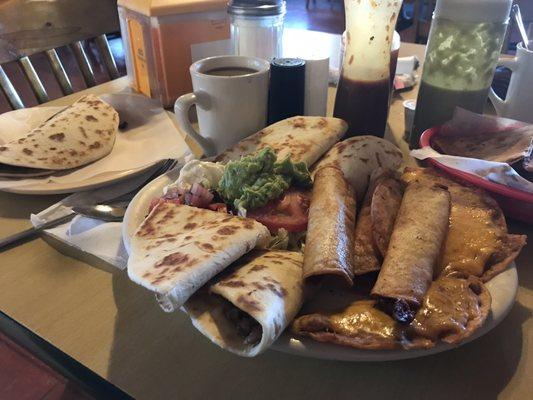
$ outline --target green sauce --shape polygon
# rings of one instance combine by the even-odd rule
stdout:
[[[247,210],[262,207],[270,200],[278,198],[293,184],[306,187],[311,186],[312,182],[307,166],[303,162],[293,163],[288,156],[280,162],[276,161],[276,154],[269,146],[255,154],[243,157],[238,161],[228,162],[218,186],[218,191],[227,204],[232,204],[236,210]]]

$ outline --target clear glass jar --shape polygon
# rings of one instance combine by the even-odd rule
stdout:
[[[391,48],[395,25],[402,1],[380,0],[345,0],[346,20],[346,47],[334,107],[334,116],[344,119],[349,125],[346,137],[370,134],[383,137],[385,130],[388,113],[390,92]]]
[[[451,119],[456,107],[461,107],[477,113],[483,112],[507,27],[512,0],[438,0],[433,17],[419,90],[413,127],[409,138],[410,148],[418,148],[421,134],[430,127],[440,125]]]
[[[228,11],[231,16],[231,33],[233,54],[238,55],[256,57],[270,61],[274,58],[279,58],[282,54],[282,44],[285,8],[285,1],[279,0],[271,0],[259,2],[253,2],[249,0],[232,0],[228,6]]]

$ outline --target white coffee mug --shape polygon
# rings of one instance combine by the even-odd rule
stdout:
[[[521,42],[517,47],[516,57],[511,59],[500,58],[498,65],[508,68],[512,71],[511,77],[505,100],[502,100],[491,87],[489,97],[493,104],[498,115],[501,116],[529,123],[533,123],[533,51],[525,49]],[[528,47],[533,48],[533,40]]]
[[[198,143],[206,156],[213,156],[230,147],[242,139],[264,128],[267,120],[269,73],[270,66],[267,61],[257,58],[238,56],[218,56],[203,59],[191,64],[190,73],[192,78],[193,92],[182,96],[177,99],[174,106],[174,110],[179,126]],[[239,75],[211,75],[209,71],[233,68],[238,69],[249,69],[257,72],[246,73]],[[199,133],[195,131],[189,119],[189,109],[195,104],[198,116]]]

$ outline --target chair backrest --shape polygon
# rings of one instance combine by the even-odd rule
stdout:
[[[432,15],[436,5],[436,0],[416,0],[415,3],[414,15],[415,31],[415,43],[424,43],[428,40],[429,31],[431,23]]]
[[[110,79],[115,79],[120,76],[105,33],[119,31],[119,25],[116,0],[54,0],[34,2],[22,0],[16,0],[0,3],[0,87],[13,109],[23,108],[24,104],[16,89],[1,65],[15,60],[22,70],[38,102],[42,103],[49,100],[48,94],[29,57],[34,54],[44,52],[54,75],[64,95],[73,93],[71,81],[55,48],[67,45],[72,52],[87,87],[96,86],[95,75],[84,45],[88,39],[94,40]]]

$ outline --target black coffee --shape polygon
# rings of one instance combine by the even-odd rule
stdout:
[[[237,76],[255,73],[259,71],[250,68],[242,67],[222,67],[218,68],[214,68],[203,73],[207,75],[222,76]]]

